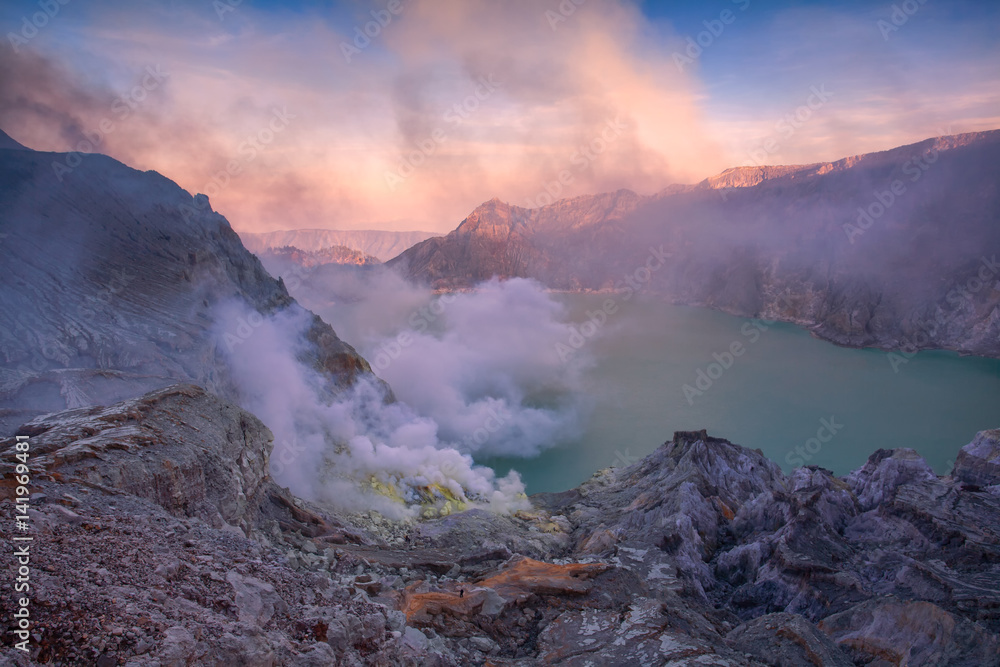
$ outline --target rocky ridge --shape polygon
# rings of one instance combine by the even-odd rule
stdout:
[[[432,232],[419,231],[349,230],[305,229],[255,233],[251,232],[239,232],[245,246],[252,252],[259,255],[263,252],[287,246],[295,247],[305,252],[316,252],[338,246],[345,247],[374,257],[380,261],[387,261],[413,245],[436,235]]]
[[[5,635],[1,661],[9,664],[188,665],[774,665],[999,665],[1000,655],[1000,430],[982,432],[962,450],[951,476],[937,477],[912,450],[876,451],[865,466],[842,479],[812,466],[786,474],[760,454],[700,432],[680,433],[644,460],[627,468],[603,470],[574,491],[533,496],[533,509],[508,516],[473,509],[438,519],[393,523],[375,514],[345,514],[296,499],[268,479],[271,434],[254,416],[197,387],[180,384],[105,408],[84,408],[38,417],[17,430],[31,442],[31,492],[33,655],[24,656]],[[3,504],[12,512],[14,438],[0,442]],[[0,613],[10,618],[11,596],[2,597]],[[0,530],[9,544],[12,524],[5,521]]]
[[[626,190],[564,200],[530,210],[495,200],[482,204],[448,235],[423,241],[387,263],[411,279],[442,289],[463,289],[494,276],[535,278],[553,289],[577,291],[625,289],[626,278],[638,276],[653,251],[671,258],[641,285],[644,292],[677,303],[713,307],[737,315],[793,322],[810,328],[816,335],[842,345],[900,350],[943,349],[1000,358],[1000,226],[1000,190],[992,175],[1000,162],[1000,130],[934,138],[890,150],[811,165],[779,167],[736,167],[696,185],[671,187],[653,196],[641,196]]]
[[[306,269],[329,264],[345,264],[362,266],[382,264],[380,260],[363,252],[344,246],[333,246],[315,251],[304,251],[292,246],[286,246],[278,248],[272,248],[257,253],[268,272],[274,275],[282,275],[281,266],[295,266]]]

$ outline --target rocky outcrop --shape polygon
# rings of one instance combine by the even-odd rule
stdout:
[[[416,245],[387,263],[412,279],[428,282],[438,289],[467,288],[495,276],[536,278],[553,287],[575,289],[600,284],[609,277],[608,247],[595,242],[606,232],[615,233],[616,224],[633,214],[645,199],[627,189],[615,192],[564,200],[536,209],[528,209],[508,204],[495,198],[479,206],[453,231],[446,236],[432,238]],[[599,272],[583,279],[580,274],[581,265]]]
[[[19,427],[14,435],[29,438],[32,480],[78,485],[114,495],[129,495],[154,503],[176,517],[197,519],[210,526],[237,535],[264,537],[262,531],[273,525],[331,542],[372,544],[372,540],[304,508],[300,501],[272,482],[267,471],[274,436],[256,416],[193,385],[175,385],[107,407],[96,406],[43,415]],[[14,440],[6,440],[6,457],[0,465],[0,493],[11,498],[16,487],[14,473],[16,463]]]
[[[787,613],[775,613],[762,616],[741,625],[726,635],[727,642],[737,649],[775,667],[797,667],[804,666],[825,667],[854,667],[855,663],[847,655],[830,637],[800,616]]]
[[[178,385],[109,407],[77,409],[35,418],[17,430],[30,441],[32,476],[29,514],[32,549],[33,660],[52,664],[469,665],[699,664],[704,665],[1000,665],[1000,497],[990,467],[1000,454],[996,431],[984,431],[960,452],[953,476],[939,477],[911,450],[879,450],[862,468],[843,478],[811,466],[786,475],[759,453],[700,432],[683,432],[633,467],[602,471],[573,491],[533,496],[534,509],[506,517],[475,509],[434,520],[393,522],[374,514],[348,514],[297,500],[266,477],[271,435],[254,416],[190,384]],[[0,441],[3,504],[11,506],[15,440]],[[0,656],[10,664],[30,664],[7,636]],[[10,618],[11,596],[2,597],[0,613]],[[10,541],[11,522],[0,527]]]
[[[873,663],[907,665],[943,665],[968,667],[996,664],[1000,659],[1000,643],[995,633],[988,632],[980,625],[947,612],[931,602],[921,601],[902,601],[891,597],[869,601],[824,619],[819,627],[848,652],[855,663],[868,664]]]
[[[371,544],[374,540],[345,528],[332,517],[322,517],[270,481],[267,472],[271,433],[252,415],[193,386],[180,384],[111,407],[78,409],[38,418],[21,427],[17,434],[28,437],[32,495],[29,508],[33,634],[33,664],[254,665],[385,664],[415,664],[419,661],[393,631],[385,609],[351,597],[351,592],[324,573],[297,572],[295,552],[283,535],[308,536],[327,548],[351,540]],[[14,438],[2,442],[2,498],[9,509],[14,495]],[[5,664],[30,664],[23,652],[9,648],[4,651]],[[2,596],[3,614],[13,614],[11,596]],[[10,545],[12,520],[0,529]]]
[[[991,491],[996,492],[1000,486],[1000,428],[979,433],[972,443],[962,449],[956,459],[955,466],[952,474],[957,479],[970,485],[981,487],[993,487]]]
[[[192,385],[177,385],[109,407],[83,408],[37,418],[19,428],[15,434],[31,437],[31,459],[37,472],[53,480],[74,481],[97,485],[151,501],[177,516],[197,517],[216,528],[235,527],[247,535],[260,517],[260,505],[267,500],[267,465],[272,438],[267,428],[253,415],[221,401]]]
[[[996,223],[1000,192],[991,174],[1000,166],[1000,130],[935,138],[890,150],[815,165],[733,168],[693,186],[672,187],[649,197],[625,191],[562,200],[540,208],[526,209],[494,200],[477,207],[451,234],[419,243],[388,263],[409,277],[443,289],[466,288],[491,277],[532,277],[553,288],[565,290],[643,290],[679,303],[708,306],[739,315],[795,322],[838,344],[912,351],[934,347],[1000,358],[1000,228]]]
[[[770,166],[738,167],[727,169],[717,175],[710,177],[701,183],[699,187],[714,189],[741,188],[756,186],[766,181],[791,175],[799,175],[814,174],[819,172],[820,168],[827,165],[816,164],[812,165]]]
[[[875,664],[886,658],[897,664],[1000,664],[1000,655],[993,650],[1000,632],[1000,534],[994,524],[1000,510],[1000,494],[961,479],[981,461],[997,457],[1000,447],[993,432],[983,432],[960,453],[966,467],[953,477],[938,478],[912,450],[877,451],[863,468],[842,479],[816,467],[800,468],[788,477],[760,454],[699,433],[682,433],[641,462],[628,468],[603,472],[574,491],[534,498],[540,506],[566,517],[573,526],[574,553],[595,555],[640,574],[650,595],[679,594],[718,612],[735,628],[726,634],[728,644],[771,664],[843,664]],[[830,653],[831,639],[845,654]],[[915,641],[919,633],[933,641]]]

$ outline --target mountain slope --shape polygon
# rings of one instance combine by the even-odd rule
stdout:
[[[345,230],[302,229],[261,233],[241,232],[240,236],[247,248],[257,254],[266,250],[290,246],[310,253],[336,246],[344,246],[375,257],[384,262],[396,256],[413,245],[437,234],[431,232],[415,231]]]
[[[205,197],[194,198],[168,179],[154,172],[138,172],[104,155],[83,155],[75,168],[72,155],[0,148],[0,258],[7,269],[0,276],[0,433],[37,413],[121,399],[180,381],[197,383],[229,399],[238,393],[215,341],[228,334],[236,344],[253,334],[254,327],[238,320],[218,321],[218,305],[237,300],[263,316],[284,309],[304,312],[241,242],[224,217],[212,211]],[[319,318],[313,315],[301,359],[343,385],[370,367]]]
[[[12,138],[0,129],[0,149],[9,150],[28,150],[27,148]]]
[[[789,167],[739,167],[692,186],[674,186],[650,197],[624,191],[564,200],[542,208],[526,209],[492,200],[481,205],[449,235],[421,242],[388,263],[412,279],[445,289],[468,287],[493,275],[533,277],[556,289],[638,289],[660,294],[676,302],[709,306],[740,315],[774,318],[809,325],[820,336],[845,345],[910,349],[943,348],[1000,357],[1000,209],[1000,185],[993,175],[1000,169],[1000,130],[932,139],[884,152],[855,156],[830,163]]]

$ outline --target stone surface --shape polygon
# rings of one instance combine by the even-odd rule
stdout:
[[[958,667],[991,667],[1000,664],[1000,644],[996,635],[963,618],[954,616],[932,603],[924,601],[902,601],[890,598],[871,600],[821,621],[820,628],[849,652],[856,662],[907,665],[946,665]]]
[[[16,434],[30,436],[32,462],[53,479],[80,480],[151,500],[174,514],[198,517],[220,529],[224,523],[249,531],[259,512],[259,506],[265,501],[268,459],[272,443],[271,432],[252,414],[218,399],[193,385],[176,385],[113,406],[85,408],[40,417],[20,427]]]
[[[956,459],[954,469],[952,473],[955,478],[972,485],[983,487],[987,487],[1000,485],[1000,429],[994,429],[979,433],[972,443],[963,447]]]
[[[726,639],[735,649],[751,655],[774,667],[798,667],[806,665],[817,667],[853,667],[854,663],[846,652],[821,630],[798,615],[785,613],[775,613],[759,617],[739,626],[726,635]]]
[[[255,417],[195,387],[180,385],[111,407],[80,409],[38,418],[20,428],[34,443],[37,495],[29,515],[36,540],[33,553],[34,660],[56,664],[441,665],[833,665],[998,665],[1000,637],[1000,499],[988,489],[953,476],[937,478],[911,450],[880,450],[859,470],[841,479],[813,466],[786,475],[758,453],[699,432],[683,432],[630,468],[602,471],[573,491],[533,496],[534,509],[506,517],[473,510],[434,520],[392,522],[371,514],[345,514],[294,499],[263,475],[271,441]],[[968,466],[997,459],[999,446],[993,432],[983,432],[962,451]],[[1,653],[6,664],[31,664],[8,643]],[[0,444],[3,461],[12,461],[14,441]],[[0,486],[9,508],[12,487]],[[12,613],[5,595],[0,613]]]

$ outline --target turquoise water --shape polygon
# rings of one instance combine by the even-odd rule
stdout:
[[[862,465],[871,453],[880,448],[910,447],[918,451],[940,475],[948,471],[959,449],[980,430],[1000,427],[1000,361],[940,352],[920,352],[894,370],[885,351],[838,348],[793,325],[759,323],[706,309],[669,305],[649,299],[622,303],[597,335],[586,340],[582,349],[595,360],[582,381],[595,402],[582,439],[557,445],[535,459],[482,459],[501,474],[512,468],[520,471],[530,493],[571,489],[599,469],[634,462],[670,438],[674,431],[707,429],[709,434],[760,450],[787,471],[799,464],[815,464],[843,474]],[[586,321],[585,311],[600,307],[607,295],[561,295],[576,322]],[[730,363],[725,354],[736,342],[744,352]],[[696,385],[699,369],[716,379],[704,378]],[[703,392],[684,394],[684,384]],[[712,355],[718,353],[729,367],[725,369]]]

